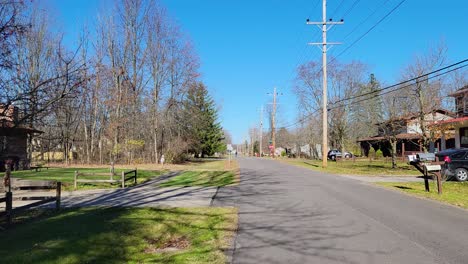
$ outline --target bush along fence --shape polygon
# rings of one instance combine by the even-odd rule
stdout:
[[[127,171],[122,171],[120,177],[117,177],[117,174],[111,171],[112,172],[106,173],[82,173],[78,171],[75,171],[74,178],[74,188],[76,191],[78,183],[109,183],[111,184],[116,183],[120,183],[122,188],[125,188],[125,183],[128,181],[133,180],[135,185],[137,182],[137,169],[133,169],[135,170]],[[108,177],[108,179],[87,179],[81,178],[80,180],[80,177],[88,177],[91,176],[99,176]]]
[[[4,211],[0,211],[0,217],[5,216],[7,225],[11,225],[13,217],[15,213],[55,201],[55,206],[58,211],[60,209],[61,201],[61,182],[53,181],[31,180],[26,180],[14,178],[11,178],[11,183],[7,186],[2,186],[5,190],[5,197],[0,197],[0,209],[5,202]],[[13,207],[13,201],[21,202],[22,201],[26,201],[25,205]],[[51,190],[55,190],[55,195]],[[31,201],[30,203],[26,202]]]

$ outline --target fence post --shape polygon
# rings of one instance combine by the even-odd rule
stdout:
[[[135,182],[134,182],[136,186],[137,182],[137,168],[135,168]]]
[[[122,175],[121,179],[122,177],[121,182],[122,180],[122,188],[125,188],[125,173],[123,170],[121,175]]]
[[[12,193],[13,192],[9,191],[7,192],[6,193],[6,215],[7,225],[11,225],[12,223],[12,208],[13,210],[12,201],[13,203],[12,197]]]
[[[56,209],[57,211],[60,210],[61,204],[61,184],[62,186],[61,182],[57,182],[56,191]]]
[[[78,171],[75,171],[74,178],[74,190],[78,189],[77,188],[77,183]]]
[[[115,171],[114,166],[114,162],[111,162],[110,175],[110,179],[112,182],[113,178]]]
[[[429,178],[428,173],[426,166],[422,167],[424,168],[424,176],[425,190],[426,192],[430,192],[429,182]]]

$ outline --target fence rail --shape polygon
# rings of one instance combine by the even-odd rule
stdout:
[[[11,178],[11,191],[5,192],[5,197],[0,199],[0,203],[5,203],[5,211],[0,212],[0,216],[6,216],[6,221],[9,226],[12,222],[13,214],[41,205],[55,201],[56,203],[56,209],[59,210],[61,205],[61,182],[51,181],[44,181],[24,180],[16,178]],[[31,203],[13,208],[13,201],[37,201]],[[51,190],[56,189],[55,195],[51,195]]]
[[[138,183],[137,182],[137,169],[134,170],[133,170],[126,172],[122,172],[122,186],[124,189],[125,185],[125,182],[132,180],[134,180],[134,184]],[[126,178],[126,175],[130,175],[128,174],[133,174],[133,176]]]
[[[137,169],[129,171],[126,172],[124,170],[121,174],[121,175],[120,179],[114,179],[115,176],[118,176],[114,173],[80,173],[79,171],[75,171],[74,180],[74,188],[76,191],[77,187],[77,184],[81,182],[82,183],[120,183],[122,188],[125,188],[125,182],[126,182],[133,179],[135,184],[137,183]],[[79,179],[80,176],[107,176],[110,178],[108,179]],[[133,174],[133,176],[127,178],[125,177],[130,174]]]

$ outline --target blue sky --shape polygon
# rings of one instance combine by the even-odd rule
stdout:
[[[320,32],[316,26],[305,25],[306,17],[315,22],[321,20],[321,0],[288,0],[251,1],[243,0],[231,1],[209,0],[161,0],[163,4],[185,33],[189,35],[201,60],[202,78],[221,108],[220,117],[223,127],[231,132],[234,143],[239,143],[247,136],[248,128],[259,124],[260,106],[270,103],[272,97],[267,94],[276,86],[283,95],[279,97],[278,126],[295,122],[298,111],[295,95],[291,92],[296,66],[307,61],[321,59],[321,53],[317,47],[307,45],[307,43],[320,41]],[[416,54],[420,54],[443,40],[448,47],[449,63],[468,58],[467,41],[468,11],[468,2],[461,0],[444,1],[432,0],[406,0],[394,13],[339,58],[343,62],[359,60],[369,65],[371,70],[380,81],[389,84],[398,81],[404,67],[411,62]],[[343,42],[343,45],[331,49],[330,54],[338,54],[400,2],[402,0],[328,0],[328,15],[336,20],[344,18],[345,24],[332,29],[327,37],[329,41]],[[54,0],[44,0],[43,4],[55,14],[57,23],[66,33],[69,38],[75,37],[82,24],[86,22],[91,26],[101,7],[113,1],[71,0],[64,1]],[[348,34],[375,10],[378,11],[351,35]],[[355,7],[344,17],[344,13],[356,2]],[[266,131],[269,125],[264,125]],[[265,117],[264,124],[268,123]]]

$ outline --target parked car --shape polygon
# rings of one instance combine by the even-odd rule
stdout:
[[[342,153],[338,150],[330,150],[327,155],[328,159],[332,160],[336,160],[337,157],[342,157]],[[344,152],[344,158],[349,158],[353,157],[353,154],[349,152]]]
[[[440,161],[446,162],[442,166],[442,174],[448,179],[454,179],[461,182],[468,180],[468,149],[449,149],[437,153],[436,155]]]

